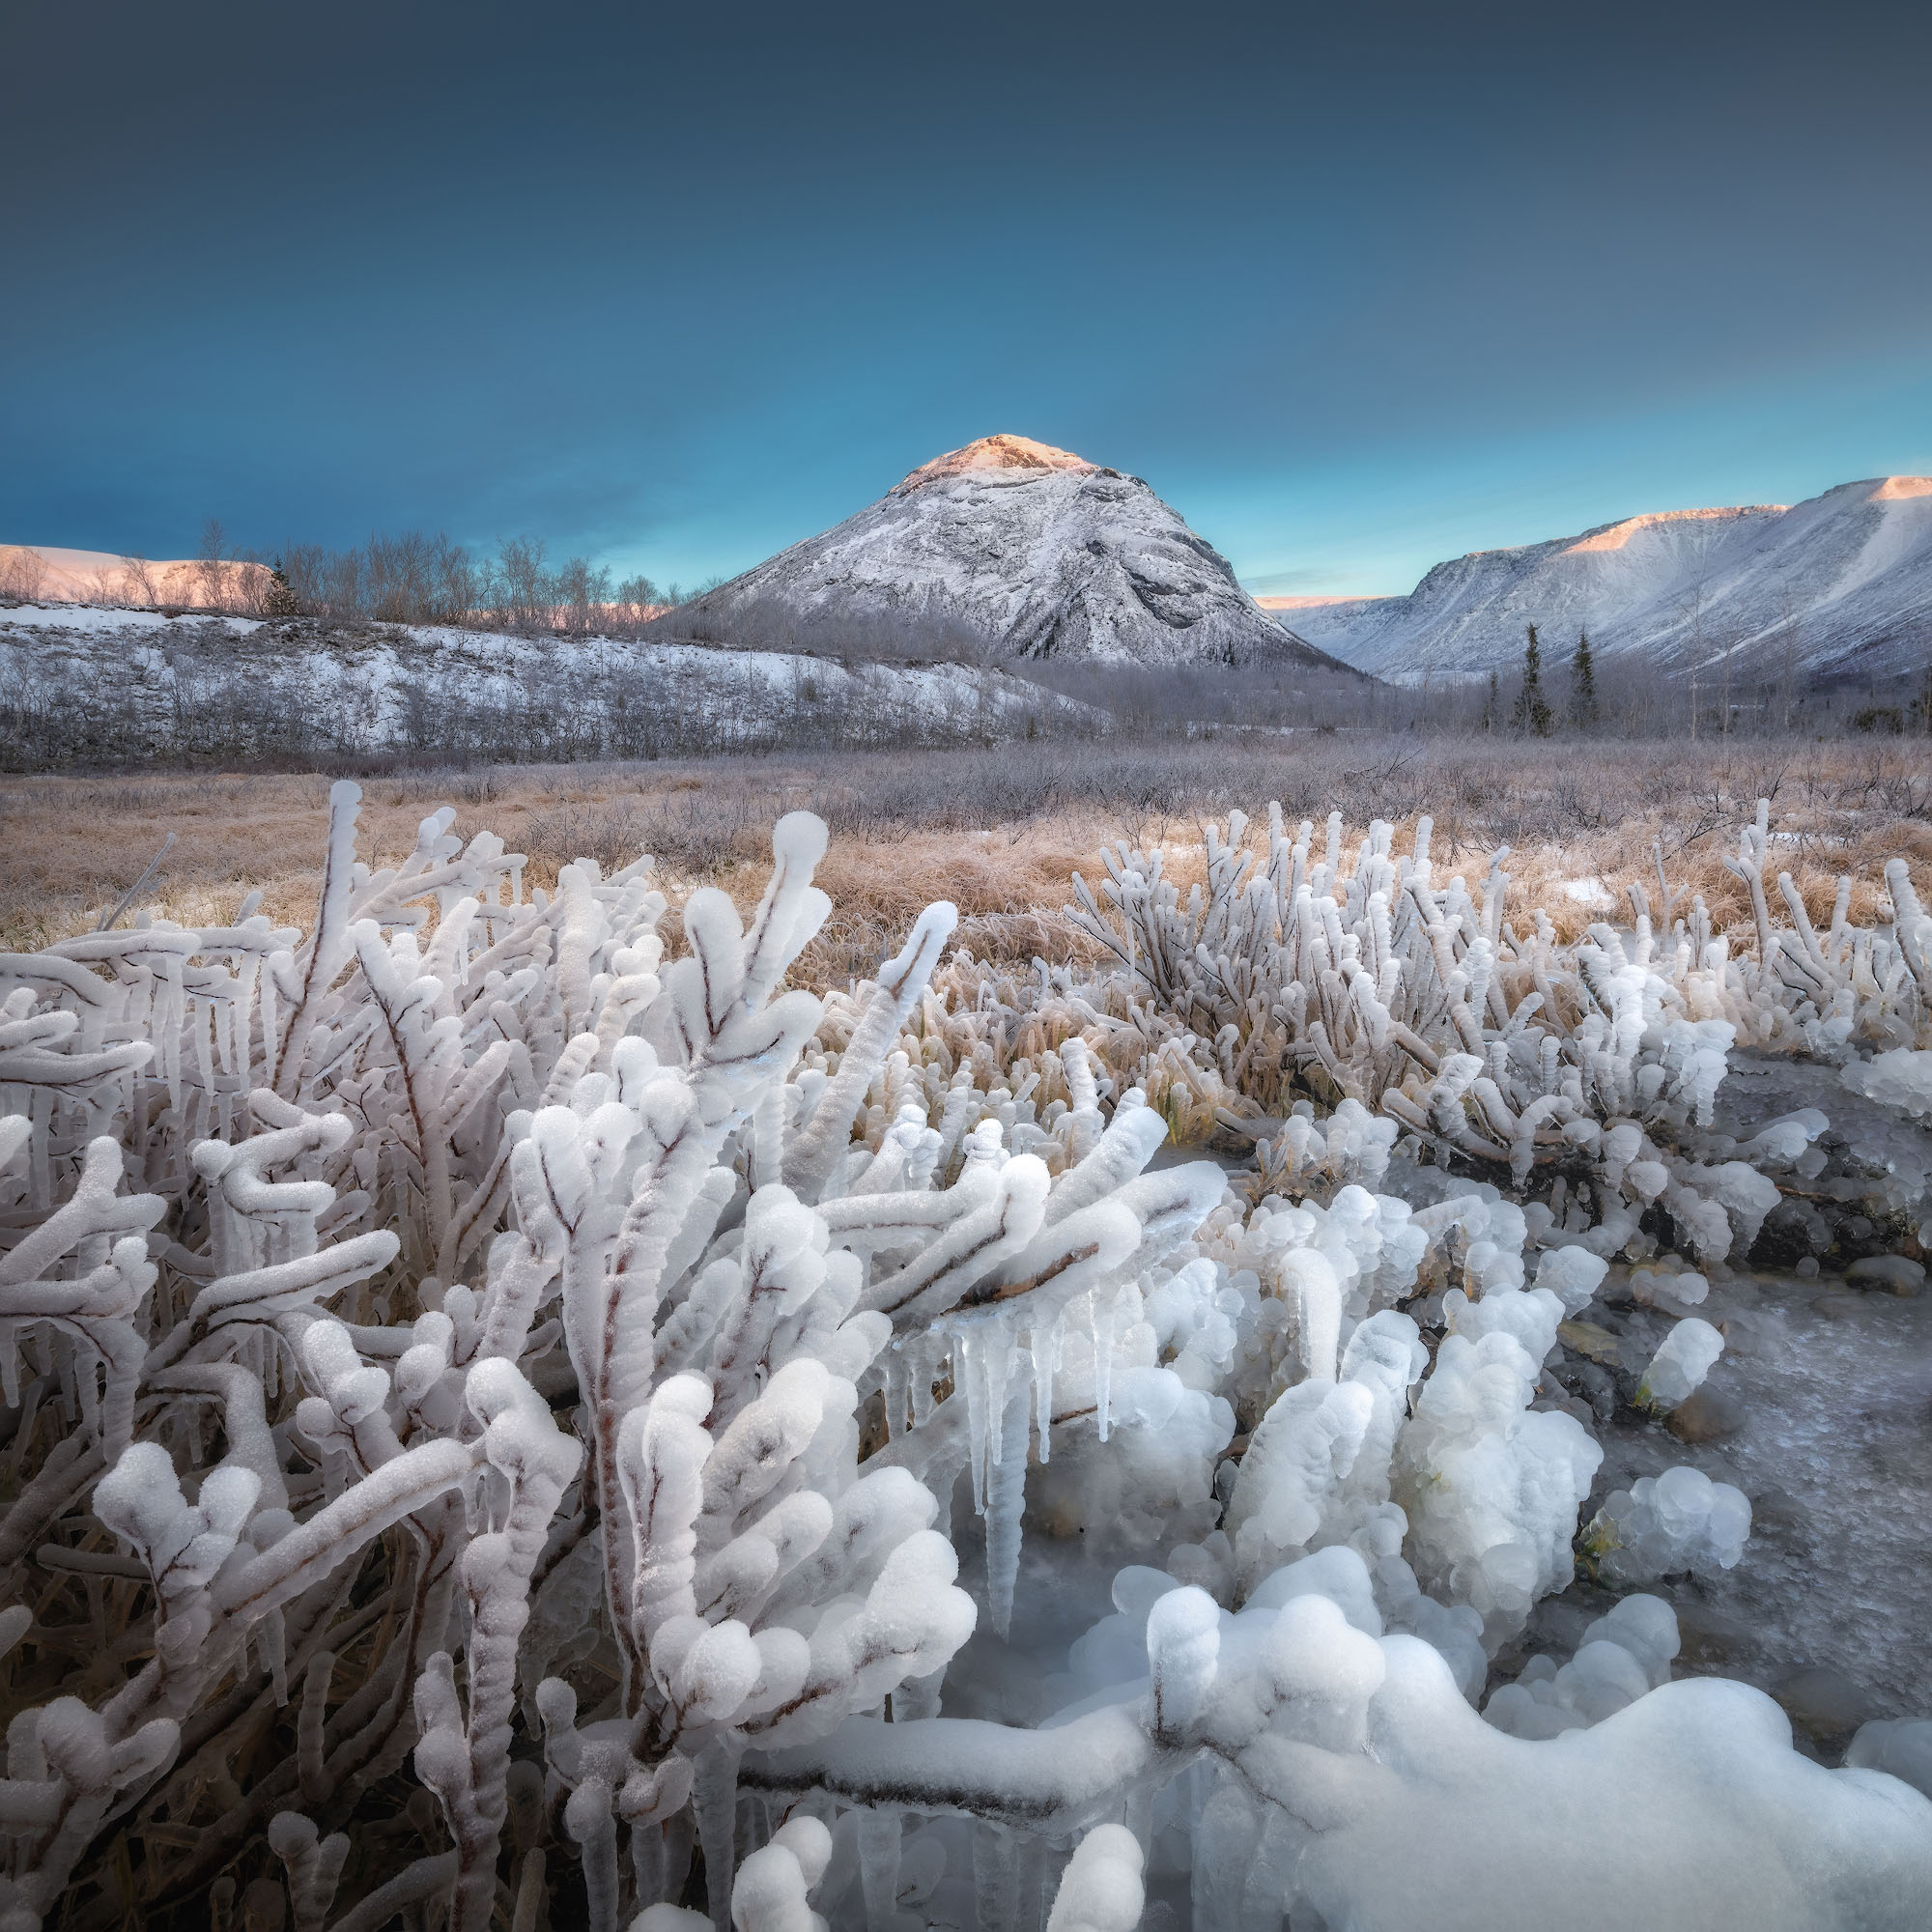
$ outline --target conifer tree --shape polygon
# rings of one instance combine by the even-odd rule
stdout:
[[[1540,737],[1549,736],[1553,718],[1541,685],[1540,647],[1536,626],[1532,624],[1528,626],[1522,685],[1513,711],[1512,725],[1519,732],[1527,730]]]
[[[1598,703],[1595,686],[1593,658],[1587,631],[1579,631],[1578,644],[1571,668],[1571,722],[1579,728],[1588,728],[1598,722]]]
[[[300,607],[288,581],[282,562],[278,557],[270,568],[270,582],[262,599],[262,615],[268,619],[300,615]]]
[[[1488,696],[1483,716],[1482,727],[1485,732],[1492,732],[1497,726],[1500,716],[1499,683],[1497,671],[1492,667],[1490,671]]]

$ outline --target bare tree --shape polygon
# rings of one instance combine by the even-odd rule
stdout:
[[[199,576],[205,604],[210,608],[221,608],[223,601],[223,563],[226,548],[226,531],[219,519],[210,516],[203,526],[198,553]]]
[[[507,620],[519,629],[533,629],[548,619],[547,573],[544,569],[546,547],[542,538],[520,536],[499,540],[496,568],[497,599]]]
[[[0,594],[25,602],[37,601],[44,584],[47,568],[44,558],[35,550],[23,547],[8,547],[0,556]]]
[[[555,602],[561,609],[563,628],[572,636],[586,636],[595,626],[602,607],[610,601],[610,573],[607,567],[593,568],[587,559],[580,556],[568,558],[555,575],[554,585]]]
[[[136,554],[127,554],[120,557],[121,569],[120,595],[128,605],[136,608],[150,608],[157,601],[153,575],[148,559]]]

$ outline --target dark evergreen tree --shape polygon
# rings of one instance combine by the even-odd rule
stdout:
[[[1488,696],[1481,726],[1485,732],[1492,732],[1497,728],[1501,714],[1498,674],[1492,667],[1490,672]]]
[[[1528,625],[1522,686],[1518,696],[1512,719],[1513,728],[1520,732],[1526,730],[1540,737],[1548,737],[1552,727],[1553,717],[1541,686],[1540,648],[1536,626]]]
[[[1579,632],[1579,640],[1571,668],[1571,722],[1580,729],[1594,726],[1598,719],[1598,702],[1594,680],[1593,657],[1586,630]]]
[[[292,617],[300,614],[300,609],[286,576],[281,560],[277,558],[270,571],[270,581],[263,597],[262,613],[265,618]]]

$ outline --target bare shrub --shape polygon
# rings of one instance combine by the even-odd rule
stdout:
[[[0,595],[30,604],[38,599],[44,584],[47,568],[44,558],[32,548],[10,546],[0,549]]]

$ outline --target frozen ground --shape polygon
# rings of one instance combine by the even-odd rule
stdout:
[[[1924,1605],[1924,1552],[1932,1543],[1932,1300],[1848,1290],[1838,1279],[1743,1273],[1714,1287],[1699,1313],[1721,1327],[1727,1346],[1706,1387],[1739,1406],[1742,1426],[1717,1442],[1688,1443],[1631,1414],[1596,1431],[1606,1453],[1585,1517],[1611,1492],[1683,1463],[1741,1489],[1752,1503],[1752,1533],[1737,1568],[1711,1578],[1681,1577],[1651,1587],[1675,1606],[1684,1639],[1679,1673],[1738,1677],[1772,1692],[1791,1712],[1799,1744],[1834,1763],[1859,1720],[1932,1713],[1932,1653]],[[1568,1657],[1586,1624],[1605,1609],[1609,1596],[1581,1583],[1541,1605],[1517,1651],[1499,1662],[1504,1678],[1535,1651]],[[1617,1270],[1583,1320],[1620,1332],[1619,1367],[1637,1375],[1671,1322],[1627,1302],[1629,1270]]]
[[[1932,1293],[1903,1295],[1847,1284],[1841,1256],[1819,1273],[1743,1267],[1715,1281],[1696,1314],[1719,1327],[1727,1346],[1705,1387],[1736,1428],[1709,1441],[1685,1441],[1623,1403],[1588,1424],[1606,1452],[1581,1521],[1612,1492],[1683,1463],[1741,1490],[1752,1502],[1752,1533],[1737,1568],[1711,1577],[1676,1577],[1647,1587],[1673,1604],[1684,1641],[1676,1674],[1735,1677],[1773,1693],[1787,1710],[1801,1749],[1835,1765],[1856,1726],[1865,1719],[1932,1716],[1932,1628],[1925,1609],[1924,1554],[1932,1545]],[[1029,1516],[1011,1643],[981,1630],[948,1675],[948,1712],[1028,1725],[1078,1694],[1065,1672],[1068,1645],[1111,1608],[1110,1587],[1123,1557],[1104,1523]],[[1845,1152],[1867,1168],[1922,1166],[1932,1155],[1932,1133],[1845,1089],[1829,1065],[1735,1055],[1718,1123],[1740,1136],[1803,1105],[1828,1109]],[[1628,1394],[1675,1322],[1669,1314],[1632,1301],[1632,1266],[1617,1264],[1577,1320],[1617,1339],[1612,1374]],[[1525,1632],[1497,1657],[1490,1684],[1510,1681],[1534,1653],[1569,1658],[1586,1627],[1621,1595],[1581,1580],[1539,1605]],[[983,1596],[983,1544],[963,1485],[952,1510],[964,1586]],[[1543,1384],[1557,1402],[1586,1360],[1563,1346]],[[1418,1200],[1441,1189],[1434,1169],[1405,1176]],[[1387,1183],[1404,1193],[1402,1163]]]

